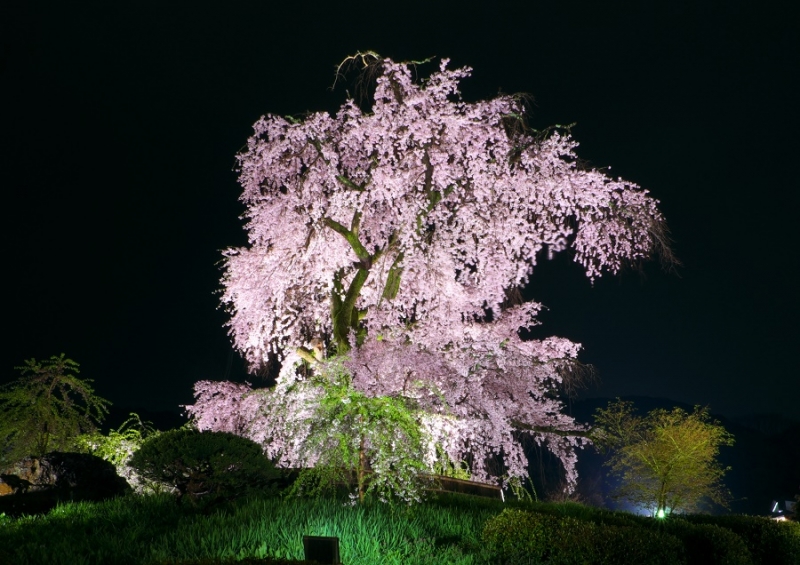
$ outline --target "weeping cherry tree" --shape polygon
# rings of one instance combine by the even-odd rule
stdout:
[[[509,485],[527,476],[527,462],[521,442],[526,434],[560,458],[568,486],[576,484],[576,448],[582,444],[583,427],[564,413],[559,393],[574,377],[580,345],[561,337],[522,340],[520,331],[536,325],[540,303],[518,299],[540,260],[570,251],[590,280],[659,253],[668,258],[665,224],[654,199],[636,185],[578,165],[575,142],[565,128],[529,129],[522,97],[503,95],[479,103],[463,101],[458,86],[472,69],[449,69],[446,58],[427,78],[415,80],[416,65],[379,58],[371,53],[357,55],[376,76],[371,106],[366,112],[351,98],[333,115],[322,112],[298,118],[267,115],[255,122],[254,133],[238,158],[249,245],[225,251],[222,302],[230,314],[229,328],[234,346],[254,368],[275,357],[283,364],[274,388],[253,390],[247,385],[202,381],[195,385],[196,403],[188,409],[201,429],[233,431],[261,442],[267,454],[283,466],[370,469],[380,492],[416,500],[415,477],[447,466],[467,468],[472,479]],[[376,412],[391,411],[405,406],[405,424],[387,436]],[[340,404],[354,406],[345,416],[331,407],[331,390]],[[331,449],[345,455],[330,461]],[[358,483],[361,497],[369,483]]]

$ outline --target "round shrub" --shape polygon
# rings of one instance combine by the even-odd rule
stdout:
[[[667,522],[666,527],[669,532],[678,537],[683,541],[687,556],[688,565],[753,565],[752,557],[745,543],[740,537],[730,530],[713,524],[693,524],[681,519],[672,519]]]
[[[643,527],[600,524],[567,516],[559,517],[513,509],[506,509],[500,514],[488,520],[481,536],[486,550],[495,562],[511,565],[516,564],[545,563],[549,565],[580,565],[586,563],[616,565],[676,565],[685,563],[684,548],[680,540],[670,534]]]
[[[488,520],[482,532],[482,538],[486,550],[492,558],[509,565],[537,562],[541,561],[550,549],[551,538],[554,530],[558,523],[558,519],[547,515],[530,513],[516,509],[503,509],[502,513]]]
[[[685,563],[684,549],[680,540],[670,534],[645,527],[633,526],[622,526],[588,522],[566,517],[559,521],[559,525],[553,540],[553,554],[548,563],[554,565],[579,565],[585,563],[615,565],[676,565]]]
[[[260,446],[251,440],[225,432],[204,432],[182,429],[166,432],[145,441],[142,446],[131,458],[130,464],[140,476],[151,481],[168,484],[177,490],[180,498],[187,497],[194,502],[200,499],[210,500],[231,499],[256,490],[272,494],[276,490],[274,485],[280,474],[265,456]]]
[[[750,552],[753,562],[757,565],[797,565],[800,561],[800,524],[791,522],[777,522],[765,517],[747,516],[743,515],[715,516],[696,515],[685,518],[693,524],[713,524],[730,530],[742,539]]]

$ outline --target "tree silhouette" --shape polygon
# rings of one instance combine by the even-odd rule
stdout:
[[[80,434],[94,431],[107,413],[108,401],[95,395],[90,380],[78,378],[79,364],[62,354],[58,356],[51,356],[47,361],[26,360],[24,366],[15,368],[21,372],[20,378],[0,388],[0,439],[4,445],[0,455],[0,463],[13,463],[29,455],[40,457],[49,451],[75,448],[75,441]]]

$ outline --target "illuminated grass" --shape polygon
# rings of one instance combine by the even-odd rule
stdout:
[[[516,507],[547,517],[542,523],[554,520],[570,525],[547,543],[559,542],[564,551],[549,554],[547,563],[573,563],[585,551],[599,551],[622,535],[629,545],[634,538],[644,544],[637,550],[651,560],[638,558],[641,563],[661,563],[648,547],[659,547],[661,534],[679,539],[685,555],[675,563],[710,565],[800,564],[800,524],[777,524],[764,519],[742,516],[658,520],[574,504],[518,503],[451,495],[411,507],[395,507],[379,504],[352,507],[337,499],[253,498],[205,511],[176,503],[172,497],[165,496],[129,497],[98,503],[72,503],[57,507],[47,515],[14,519],[0,515],[0,564],[97,565],[208,565],[245,559],[247,564],[289,564],[302,562],[302,535],[338,536],[342,562],[348,565],[416,564],[421,565],[478,565],[495,563],[481,534],[486,523],[505,508]],[[528,539],[530,532],[509,533]],[[523,554],[515,563],[531,563]]]
[[[343,562],[365,564],[415,563],[476,564],[480,533],[485,521],[500,510],[487,506],[458,510],[446,504],[433,504],[396,508],[380,504],[352,507],[335,500],[279,499],[252,499],[206,514],[176,504],[171,497],[124,498],[97,504],[79,503],[60,506],[47,515],[8,521],[0,529],[0,563],[95,564],[152,564],[178,560],[229,559],[276,557],[299,560],[303,558],[302,535],[338,536],[340,540],[340,553]]]

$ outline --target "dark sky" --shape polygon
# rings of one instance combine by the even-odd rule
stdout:
[[[798,193],[800,34],[793,2],[767,0],[563,1],[394,3],[293,2],[277,10],[278,2],[139,1],[56,3],[10,1],[0,6],[0,167],[5,255],[5,326],[0,383],[15,379],[14,365],[63,352],[81,364],[82,376],[94,379],[96,391],[116,404],[132,408],[171,409],[191,401],[192,382],[201,379],[245,378],[243,364],[230,347],[217,297],[220,250],[245,243],[233,160],[260,115],[336,109],[346,94],[330,90],[335,64],[358,50],[372,50],[401,61],[442,55],[476,70],[463,89],[467,100],[489,97],[499,92],[527,92],[534,96],[533,127],[573,123],[580,157],[649,189],[662,203],[682,266],[672,275],[655,265],[590,284],[566,256],[537,268],[530,293],[548,306],[542,331],[584,343],[583,360],[596,366],[600,379],[587,396],[645,395],[707,405],[727,416],[769,412],[799,417],[798,340]]]

